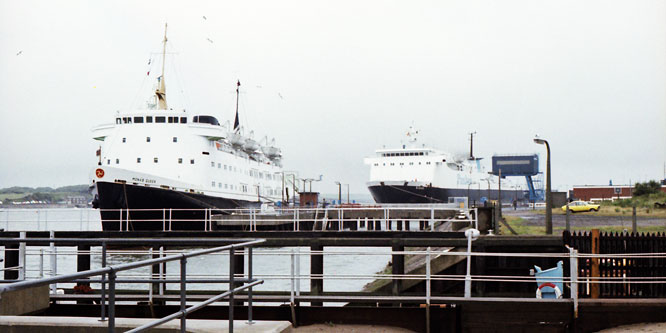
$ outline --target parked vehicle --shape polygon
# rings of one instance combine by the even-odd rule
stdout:
[[[600,205],[584,201],[572,201],[574,202],[569,203],[569,211],[573,213],[578,212],[586,212],[599,211]],[[562,210],[566,212],[567,208],[566,204],[565,206],[561,206]]]

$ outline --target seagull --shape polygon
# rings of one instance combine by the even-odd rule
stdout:
[[[207,20],[206,16],[203,16],[203,19],[206,20]]]
[[[278,96],[282,99],[284,99],[282,95],[279,93],[278,92]]]
[[[22,50],[21,50],[15,55],[18,56],[22,54]]]
[[[211,43],[213,43],[213,41],[209,38],[205,38]]]

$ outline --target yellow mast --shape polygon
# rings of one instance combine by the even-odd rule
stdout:
[[[162,71],[161,75],[158,79],[158,87],[155,93],[157,98],[158,106],[157,108],[160,110],[167,110],[166,92],[164,75],[165,61],[166,50],[167,34],[167,25],[165,22],[165,30],[163,44]]]

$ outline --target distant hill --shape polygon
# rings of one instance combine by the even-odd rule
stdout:
[[[56,188],[46,187],[39,187],[35,188],[27,187],[21,187],[17,186],[0,189],[0,200],[4,204],[9,204],[13,202],[29,202],[34,201],[52,204],[57,203],[61,203],[71,197],[85,197],[89,202],[92,198],[92,196],[88,190],[88,185],[73,185]]]

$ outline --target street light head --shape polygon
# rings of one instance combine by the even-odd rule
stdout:
[[[546,140],[538,138],[534,138],[534,140],[533,141],[538,144],[545,144],[546,142]]]

